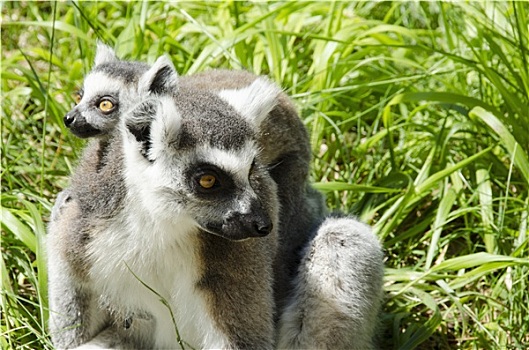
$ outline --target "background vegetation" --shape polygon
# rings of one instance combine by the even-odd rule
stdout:
[[[151,62],[165,51],[170,54],[180,74],[189,74],[213,67],[241,68],[268,75],[283,86],[296,103],[310,132],[315,156],[312,177],[318,188],[327,192],[329,207],[358,215],[374,227],[386,251],[385,299],[382,342],[387,348],[468,349],[528,348],[529,344],[529,252],[527,229],[529,206],[529,32],[529,4],[524,2],[256,2],[49,2],[0,2],[2,9],[1,125],[2,222],[1,297],[1,348],[51,348],[45,329],[47,314],[44,244],[46,223],[55,195],[68,184],[68,176],[83,144],[65,130],[61,119],[73,104],[73,94],[92,65],[96,38],[115,46],[120,57]]]

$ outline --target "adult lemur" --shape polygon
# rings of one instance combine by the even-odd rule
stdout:
[[[274,304],[268,295],[274,279],[279,316],[279,347],[323,347],[364,348],[369,347],[379,301],[382,262],[379,246],[367,227],[351,219],[328,218],[316,231],[315,225],[322,221],[322,209],[312,211],[319,197],[307,188],[309,149],[305,131],[288,100],[271,84],[250,74],[221,71],[180,79],[178,90],[173,66],[162,58],[150,69],[144,65],[119,61],[108,49],[98,50],[95,68],[86,79],[81,104],[66,119],[82,120],[84,112],[74,115],[83,107],[107,109],[106,100],[110,100],[117,122],[127,107],[151,94],[152,98],[138,106],[127,116],[124,141],[114,130],[115,121],[107,128],[98,128],[103,136],[89,146],[72,181],[68,197],[72,198],[50,224],[50,301],[53,341],[59,347],[70,347],[85,343],[106,327],[109,338],[97,337],[103,346],[160,347],[177,346],[171,315],[150,288],[163,295],[173,313],[183,339],[198,347],[271,347],[275,342],[270,319]],[[230,183],[222,204],[200,192],[203,183]],[[184,186],[193,175],[183,171],[187,166],[202,171],[200,161],[206,171],[195,180],[196,188]],[[242,242],[229,241],[251,235],[264,235],[270,228],[269,222],[275,229],[265,238],[252,238]],[[298,275],[290,277],[298,258],[296,253],[304,245]],[[244,132],[236,132],[228,127],[235,119]],[[135,290],[133,301],[123,296],[122,290]],[[218,143],[206,152],[199,145]],[[256,195],[245,198],[235,194],[252,192]],[[195,300],[179,304],[178,297]],[[97,116],[87,124],[96,126]],[[173,229],[174,219],[182,231]],[[274,223],[278,208],[280,221]],[[276,192],[282,206],[276,204]]]

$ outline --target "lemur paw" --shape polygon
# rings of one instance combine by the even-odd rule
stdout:
[[[70,190],[66,189],[59,193],[57,197],[54,205],[52,209],[51,214],[50,221],[56,221],[60,216],[64,209],[73,198],[72,192]]]

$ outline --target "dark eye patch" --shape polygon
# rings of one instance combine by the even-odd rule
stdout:
[[[189,168],[186,175],[190,188],[199,196],[206,198],[219,197],[224,197],[232,195],[236,187],[232,175],[216,166],[208,163],[200,163]],[[211,176],[215,177],[214,185],[209,188],[204,188],[203,183],[204,177],[208,177]]]

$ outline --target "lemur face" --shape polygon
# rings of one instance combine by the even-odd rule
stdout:
[[[263,79],[259,79],[245,89],[223,91],[218,94],[181,89],[174,96],[160,95],[150,97],[125,116],[124,125],[125,177],[129,187],[145,204],[152,217],[168,222],[186,215],[201,230],[232,240],[241,240],[253,237],[261,237],[270,234],[277,225],[277,189],[265,166],[260,161],[259,149],[256,142],[256,132],[261,122],[275,105],[275,99],[280,90],[276,86]]]
[[[148,65],[138,62],[123,61],[118,59],[111,48],[102,44],[98,44],[96,55],[95,64],[92,70],[86,77],[82,87],[75,95],[76,106],[64,116],[64,123],[77,137],[86,138],[98,136],[102,137],[112,132],[123,113],[137,102],[137,88],[139,78],[149,69]]]
[[[117,123],[122,112],[122,107],[120,103],[120,92],[124,92],[128,88],[119,80],[113,79],[101,72],[92,72],[85,79],[83,88],[75,96],[77,105],[64,117],[64,124],[77,136],[83,138],[105,135],[112,131]]]

